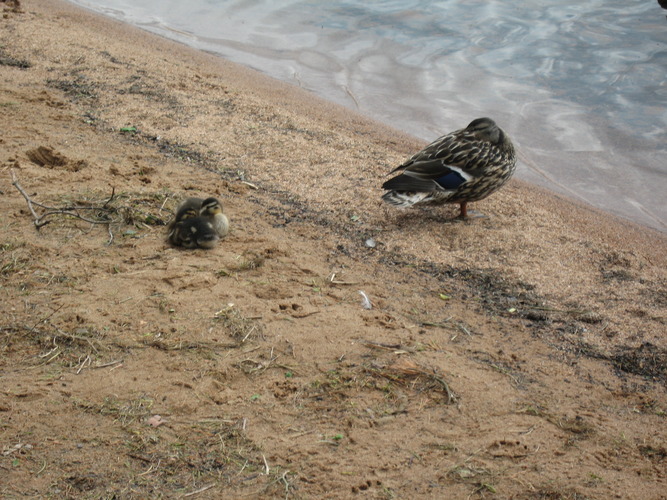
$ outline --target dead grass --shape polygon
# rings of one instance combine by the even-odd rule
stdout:
[[[220,310],[215,313],[214,320],[222,325],[230,337],[236,341],[238,346],[253,340],[263,339],[263,328],[256,318],[249,318],[243,315],[241,311],[237,307],[229,303],[226,307]]]

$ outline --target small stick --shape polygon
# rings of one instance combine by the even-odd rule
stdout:
[[[336,280],[336,273],[332,273],[329,278],[329,282],[333,284],[344,285],[357,285],[360,283],[358,282],[348,282],[344,281]]]
[[[455,395],[454,394],[451,390],[446,382],[441,378],[435,375],[431,375],[431,377],[442,385],[446,393],[447,397],[447,404],[451,404],[455,399]]]
[[[143,457],[143,456],[131,453],[127,453],[127,456],[143,461],[143,462],[151,464],[152,462],[152,460],[146,457]]]
[[[205,491],[215,486],[215,483],[212,483],[212,484],[205,486],[199,489],[184,495],[183,496],[182,498],[184,498],[196,495],[197,494]]]
[[[47,465],[46,459],[41,469],[33,474],[38,475],[46,469]]]
[[[257,190],[260,188],[254,184],[251,183],[247,181],[240,181],[241,183],[246,185],[252,188],[252,189]]]
[[[78,376],[83,369],[88,362],[88,365],[91,361],[90,355],[87,355],[86,357],[79,367],[76,373]]]
[[[367,340],[361,340],[361,343],[367,346],[368,347],[374,347],[391,350],[400,349],[402,348],[401,344],[391,344],[378,342]]]
[[[158,463],[155,466],[151,463],[148,470],[140,474],[137,475],[139,476],[143,476],[148,474],[154,470],[157,470],[159,467],[161,463],[161,459],[158,459]]]
[[[254,324],[242,340],[241,343],[243,343],[247,340],[250,335],[255,329],[255,325]]]
[[[265,465],[265,470],[266,470],[265,474],[268,475],[270,471],[269,466],[266,459],[264,455],[262,455],[263,460]]]
[[[449,323],[452,317],[452,315],[441,322],[434,322],[424,321],[420,322],[421,327],[422,326],[427,326],[434,327],[447,328],[450,326]]]
[[[44,365],[50,363],[52,361],[61,354],[61,353],[60,349],[59,351],[45,362],[41,364]]]
[[[19,184],[13,169],[9,169],[12,177],[12,183],[22,195],[26,200],[29,208],[35,220],[36,227],[41,227],[37,224],[39,217],[33,208],[31,199]]]
[[[51,355],[55,350],[59,349],[59,347],[57,344],[52,350],[47,353],[39,355],[40,358],[44,358]]]
[[[108,200],[104,203],[103,208],[105,208],[105,210],[110,202],[113,201],[113,200],[115,196],[115,186],[112,186],[112,191],[111,195]]]
[[[113,243],[114,237],[113,233],[111,229],[111,224],[107,224],[107,228],[109,235],[109,239],[107,243],[107,246],[109,246]]]
[[[93,366],[91,367],[96,369],[103,368],[117,364],[123,362],[123,359],[119,359],[110,362],[99,365]]]
[[[286,495],[289,491],[289,483],[286,477],[289,472],[291,471],[285,471],[285,472],[280,479],[280,481],[284,482],[285,486],[285,489]]]
[[[470,337],[472,337],[472,335],[465,326],[461,323],[459,323],[458,326],[461,331]]]
[[[158,212],[159,213],[161,213],[164,208],[165,205],[169,198],[169,195],[166,195],[164,200]]]
[[[237,476],[240,475],[247,466],[248,462],[248,461],[247,459],[243,466],[237,474]]]
[[[102,208],[96,207],[72,207],[60,208],[50,207],[39,203],[31,199],[30,197],[20,185],[13,169],[10,169],[12,179],[12,183],[24,198],[33,217],[34,226],[38,229],[50,223],[46,218],[52,215],[66,215],[71,216],[92,224],[108,224],[110,233],[110,221],[107,220],[103,221],[90,219],[79,214],[78,210],[82,209],[93,210],[107,210],[107,204],[114,198],[115,188],[114,188],[110,197]],[[39,216],[33,207],[33,204],[47,210],[43,215]],[[112,234],[109,245],[113,239]]]

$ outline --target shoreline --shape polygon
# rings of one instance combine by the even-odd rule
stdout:
[[[448,100],[447,94],[432,88],[431,95],[424,95],[424,89],[411,89],[409,83],[402,91],[398,90],[403,84],[389,77],[389,88],[375,88],[378,82],[369,74],[369,88],[360,80],[366,72],[360,62],[384,57],[378,48],[361,49],[350,47],[355,56],[343,57],[335,48],[342,49],[347,43],[337,46],[329,32],[320,30],[310,31],[304,24],[304,28],[314,38],[313,46],[306,48],[306,53],[328,60],[326,45],[331,44],[333,63],[340,72],[332,75],[343,87],[335,84],[324,74],[318,76],[315,94],[353,109],[388,124],[429,142],[442,133],[458,128],[476,117],[491,114],[497,123],[514,138],[522,153],[516,174],[517,178],[531,182],[568,197],[578,199],[613,214],[663,232],[667,230],[665,208],[657,188],[665,179],[650,152],[659,149],[660,144],[644,142],[627,129],[623,134],[616,127],[627,128],[622,122],[609,123],[589,107],[598,99],[589,95],[592,100],[581,109],[555,95],[547,82],[524,85],[507,81],[500,85],[519,99],[509,108],[491,98],[490,109],[479,109],[472,102],[473,111],[460,101],[466,97],[470,88],[453,75],[446,84],[452,99],[457,103],[448,110],[424,105],[429,99]],[[203,28],[209,24],[195,13],[180,27],[193,31],[188,37],[178,36],[178,30],[172,32],[165,26],[178,21],[159,9],[153,13],[159,17],[165,16],[158,25],[151,25],[149,14],[130,14],[136,9],[127,7],[126,17],[119,12],[112,12],[112,18],[132,19],[131,23],[149,32],[201,49],[205,47],[233,61],[257,68],[294,85],[304,87],[300,79],[288,74],[290,67],[303,76],[308,73],[308,66],[301,66],[298,47],[292,47],[285,53],[276,53],[268,59],[263,58],[271,53],[270,45],[261,50],[262,41],[251,42],[254,22],[250,21],[245,25],[251,38],[240,46],[232,48],[235,42],[207,45],[212,41],[198,39],[198,22]],[[388,53],[389,73],[412,70],[419,81],[426,73],[418,68],[404,67]],[[552,112],[563,112],[563,107],[569,110],[568,115],[580,115],[569,120],[562,133],[557,130]],[[219,6],[211,9],[210,15],[242,16],[247,6],[227,12],[225,7]],[[495,88],[497,75],[487,83],[478,82],[476,93]],[[410,100],[416,107],[402,108],[401,101],[404,94],[413,90]],[[541,85],[549,99],[544,102],[533,94]],[[352,101],[342,87],[347,88],[356,97]],[[642,16],[652,17],[646,12],[655,8],[644,7]],[[295,12],[300,22],[308,22],[308,16],[303,17]],[[622,113],[637,114],[637,110],[631,107]],[[218,29],[225,30],[227,26],[222,18]],[[386,97],[387,103],[380,102],[378,92]],[[294,18],[283,27],[290,31],[290,23],[298,21]],[[547,114],[535,113],[537,107]],[[472,72],[476,64],[470,60]],[[628,22],[628,29],[632,29],[633,22]],[[567,57],[567,45],[562,47]],[[577,38],[577,29],[571,34]],[[263,14],[270,15],[271,8]],[[266,65],[257,64],[262,59]],[[441,75],[437,70],[432,76]],[[353,81],[347,80],[354,73]],[[369,43],[362,34],[357,34]],[[397,109],[404,109],[399,115]]]
[[[158,51],[175,50],[179,58],[189,59],[199,67],[210,67],[231,80],[240,92],[246,91],[279,107],[323,123],[330,123],[356,133],[370,136],[373,140],[390,146],[406,158],[429,143],[372,119],[351,109],[322,98],[293,84],[275,79],[254,69],[226,60],[220,56],[195,49],[184,44],[70,3],[65,0],[57,0],[49,7],[58,9],[61,13],[76,16],[85,16],[85,22],[116,33],[120,37],[127,37],[129,41],[140,46],[144,44]],[[512,182],[518,185],[523,192],[533,190],[543,193],[557,203],[564,203],[576,209],[582,209],[584,218],[588,213],[600,223],[613,224],[618,234],[627,230],[654,236],[667,243],[667,232],[634,221],[593,206],[583,201],[530,182],[514,178]],[[450,125],[452,130],[458,126]],[[542,195],[535,197],[541,199]]]
[[[77,11],[85,12],[91,23],[96,17],[100,23],[110,22],[116,24],[115,28],[119,33],[134,32],[138,42],[141,40],[150,41],[162,50],[174,50],[179,47],[179,55],[186,58],[191,57],[200,64],[220,67],[241,91],[248,91],[274,104],[324,123],[331,122],[361,134],[368,134],[375,140],[391,145],[407,157],[424,147],[428,142],[375,120],[352,109],[327,100],[293,84],[273,78],[261,72],[225,59],[221,56],[196,49],[185,44],[120,21],[96,12],[65,2],[60,8],[67,7],[73,13]],[[630,231],[657,235],[660,239],[667,234],[667,229],[661,230],[593,206],[584,201],[533,183],[515,178],[513,182],[526,189],[542,192],[551,198],[581,209],[599,219],[609,218],[616,226],[626,226]],[[444,133],[459,127],[459,125],[450,125]],[[624,228],[618,227],[622,233]]]
[[[3,65],[0,75],[0,109],[9,124],[1,140],[0,296],[5,307],[0,313],[0,413],[3,417],[0,496],[164,496],[302,498],[444,498],[464,498],[486,492],[510,498],[655,498],[664,492],[667,395],[667,236],[517,180],[473,207],[489,216],[469,223],[451,220],[457,207],[399,211],[382,205],[380,187],[388,172],[424,143],[296,88],[213,56],[57,0],[24,0],[19,14],[5,10],[0,55],[23,65]],[[166,226],[179,202],[187,196],[219,197],[231,222],[231,233],[212,250],[183,250],[166,244]],[[85,207],[98,224],[56,212],[40,230],[11,178],[13,173],[29,197],[49,207]]]

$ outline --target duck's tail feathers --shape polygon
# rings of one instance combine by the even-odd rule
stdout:
[[[385,193],[381,198],[387,203],[399,207],[409,207],[419,203],[422,203],[430,197],[432,193],[419,192],[399,191],[392,190]]]

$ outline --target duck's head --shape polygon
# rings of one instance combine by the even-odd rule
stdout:
[[[502,131],[493,120],[487,117],[484,117],[473,120],[466,128],[466,130],[472,132],[481,139],[497,144],[501,143],[504,139],[504,135]]]
[[[211,197],[204,200],[201,205],[200,214],[203,216],[213,216],[217,214],[222,214],[222,206],[220,202],[215,198]]]

